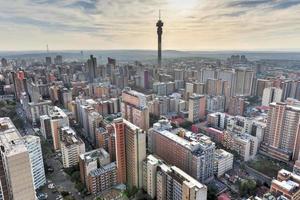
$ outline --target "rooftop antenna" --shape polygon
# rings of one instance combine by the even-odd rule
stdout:
[[[159,8],[159,20],[161,20],[161,10]]]

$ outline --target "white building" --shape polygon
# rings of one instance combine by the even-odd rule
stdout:
[[[40,138],[37,136],[29,135],[27,135],[23,137],[25,145],[29,153],[29,157],[30,159],[32,172],[34,184],[34,188],[37,189],[46,184],[46,179],[45,175],[43,159],[41,147]]]
[[[263,90],[262,105],[265,106],[269,106],[270,103],[275,102],[281,102],[282,97],[282,93],[283,93],[282,89],[274,87],[268,87],[270,88],[266,88]]]
[[[216,151],[215,149],[214,164],[214,173],[219,177],[225,174],[225,173],[233,168],[233,154],[230,153],[222,149],[217,149]]]

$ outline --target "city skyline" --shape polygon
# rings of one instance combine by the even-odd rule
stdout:
[[[152,0],[148,1],[138,0],[131,1],[127,0],[108,1],[104,0],[67,0],[63,1],[51,0],[21,0],[13,3],[1,0],[0,16],[1,26],[0,35],[3,39],[0,47],[2,51],[45,50],[48,43],[51,50],[92,49],[156,49],[157,42],[156,37],[155,24],[158,18],[158,10],[162,9],[162,19],[164,23],[164,29],[162,49],[187,50],[289,50],[294,51],[300,49],[297,45],[300,41],[300,29],[299,20],[300,2],[295,0],[288,1],[278,0],[245,1],[237,0],[229,1],[221,0],[212,2],[207,0],[188,0],[183,2],[178,0]]]

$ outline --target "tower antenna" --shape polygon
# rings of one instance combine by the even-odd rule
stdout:
[[[46,48],[47,53],[49,53],[49,50],[48,45],[47,43]]]
[[[161,10],[159,8],[159,20],[161,20]]]

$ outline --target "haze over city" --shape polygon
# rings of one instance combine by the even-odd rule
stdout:
[[[12,1],[0,0],[0,33],[1,43],[0,50],[4,51],[11,50],[15,51],[26,50],[45,50],[46,43],[53,50],[118,49],[156,49],[156,34],[153,24],[158,17],[158,10],[161,9],[163,20],[165,24],[163,37],[164,41],[163,49],[182,50],[278,50],[295,51],[299,50],[300,36],[300,0],[253,0],[249,1],[239,0],[218,0],[214,1],[208,0],[98,0],[24,0]]]

